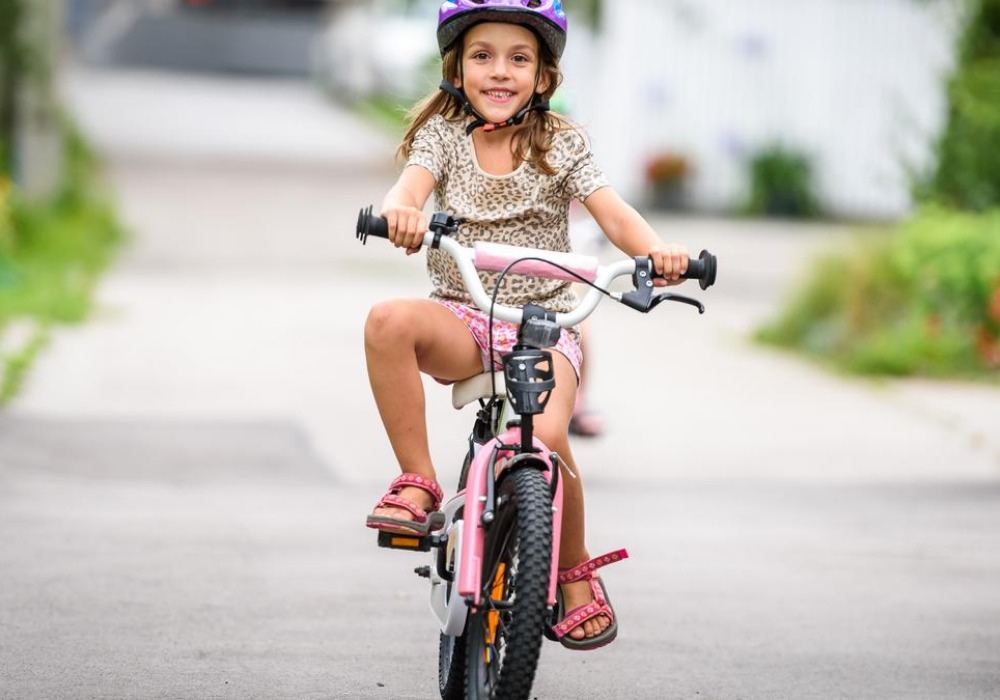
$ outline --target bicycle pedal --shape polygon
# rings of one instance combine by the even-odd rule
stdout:
[[[380,531],[378,534],[378,546],[385,548],[424,552],[428,552],[432,545],[432,536],[409,535]]]

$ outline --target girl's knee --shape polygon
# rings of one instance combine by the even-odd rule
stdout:
[[[398,301],[389,300],[377,303],[370,310],[366,321],[364,334],[366,345],[373,346],[389,345],[394,347],[399,345],[412,330],[412,324],[404,304]]]

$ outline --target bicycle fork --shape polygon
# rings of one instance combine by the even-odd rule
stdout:
[[[485,535],[493,520],[496,506],[494,485],[507,473],[520,469],[538,469],[549,483],[552,502],[552,554],[549,575],[548,606],[556,604],[557,575],[563,494],[558,455],[548,450],[537,438],[532,438],[534,452],[518,452],[523,433],[519,427],[512,427],[480,448],[469,466],[465,489],[454,496],[444,506],[446,521],[444,531],[434,536],[430,546],[436,550],[431,565],[416,569],[420,575],[429,578],[432,585],[430,605],[444,635],[459,636],[464,630],[468,612],[478,610],[484,603],[483,566]]]
[[[514,426],[481,451],[470,467],[464,503],[464,516],[467,532],[462,544],[461,565],[456,578],[458,595],[467,599],[473,608],[481,605],[483,552],[485,529],[492,523],[494,510],[493,486],[504,471],[529,468],[541,470],[552,488],[553,552],[550,578],[549,604],[554,606],[558,547],[561,526],[562,484],[558,476],[558,457],[547,449],[537,438],[533,439],[534,453],[517,453],[502,448],[521,444],[521,429]]]

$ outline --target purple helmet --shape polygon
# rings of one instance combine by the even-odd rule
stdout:
[[[450,0],[443,3],[439,11],[437,37],[442,55],[458,39],[465,30],[474,24],[486,21],[520,24],[535,30],[557,59],[562,55],[566,43],[567,19],[560,0]]]

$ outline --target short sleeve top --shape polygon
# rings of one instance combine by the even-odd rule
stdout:
[[[479,240],[565,252],[569,252],[568,213],[572,198],[582,200],[608,183],[595,160],[586,137],[578,128],[568,127],[555,133],[547,160],[556,175],[548,175],[526,160],[507,175],[489,175],[479,167],[471,137],[466,134],[464,121],[451,120],[436,114],[415,134],[407,164],[425,167],[435,178],[436,209],[467,220],[455,237],[466,247]],[[496,297],[499,304],[516,307],[533,302],[557,313],[572,310],[576,300],[568,282],[507,274]],[[438,250],[429,250],[427,256],[428,271],[433,285],[432,298],[452,300],[465,304],[472,304],[456,265],[448,254]],[[492,294],[499,272],[479,272],[485,289]]]

